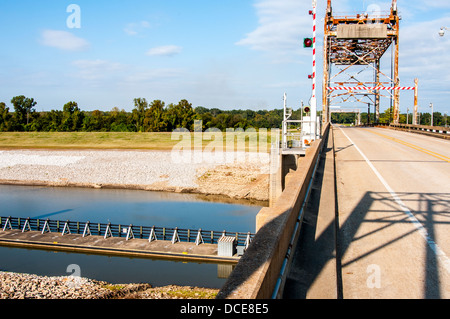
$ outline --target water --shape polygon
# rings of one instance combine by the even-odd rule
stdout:
[[[195,195],[129,190],[119,190],[10,186],[0,185],[0,215],[5,216],[26,217],[57,220],[88,221],[95,223],[129,224],[147,226],[176,227],[183,228],[241,232],[255,231],[255,218],[261,207],[248,205],[207,202]],[[157,286],[169,284],[198,286],[214,288],[223,286],[227,272],[231,271],[231,266],[205,263],[181,262],[153,259],[116,257],[0,247],[0,270],[50,276],[71,275],[65,271],[69,264],[78,264],[81,269],[81,276],[113,283],[132,283],[145,282]]]
[[[163,286],[169,284],[195,286],[211,288],[220,288],[224,283],[226,279],[221,270],[224,266],[225,268],[233,266],[203,263],[179,262],[165,260],[117,257],[48,251],[0,247],[0,270],[13,272],[34,274],[44,276],[71,276],[72,271],[67,272],[67,267],[73,263],[80,267],[82,277],[90,278],[115,284],[138,283],[149,283],[153,286]]]
[[[255,217],[260,208],[259,206],[237,205],[223,203],[207,202],[192,194],[180,194],[131,190],[86,189],[80,188],[67,188],[4,186],[0,185],[0,216],[28,217],[33,218],[59,220],[64,221],[68,220],[84,222],[121,224],[128,225],[171,227],[211,230],[241,232],[255,232]]]

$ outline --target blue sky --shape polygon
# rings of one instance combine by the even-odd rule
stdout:
[[[287,93],[289,106],[298,108],[302,99],[307,104],[311,94],[311,82],[307,79],[312,63],[311,51],[302,47],[302,38],[312,35],[312,22],[308,12],[311,6],[309,0],[163,0],[130,1],[76,0],[67,1],[43,0],[37,1],[5,0],[0,3],[0,42],[0,100],[10,105],[11,97],[18,95],[33,97],[37,102],[37,111],[59,109],[68,101],[76,101],[83,110],[111,110],[114,106],[129,111],[133,108],[133,99],[139,97],[149,100],[160,99],[170,104],[185,98],[195,106],[228,109],[238,108],[251,110],[281,108],[283,93]],[[412,86],[415,77],[419,77],[419,102],[421,111],[429,111],[428,103],[433,102],[435,111],[450,112],[450,29],[444,37],[437,36],[441,26],[450,26],[450,2],[446,0],[398,0],[398,6],[402,17],[400,40],[400,78],[402,86]],[[375,6],[388,12],[391,1],[334,0],[333,5],[334,12],[363,12]],[[321,19],[325,13],[326,0],[318,0],[318,74],[321,75],[323,25]],[[80,9],[80,28],[70,28],[66,22],[73,12],[66,12],[70,4],[76,4]],[[413,97],[411,92],[401,93],[401,112],[412,106]],[[319,79],[318,97],[320,102],[321,83]],[[382,110],[390,103],[383,99]],[[389,64],[382,61],[382,67]]]

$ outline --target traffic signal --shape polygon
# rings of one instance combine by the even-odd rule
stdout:
[[[313,39],[311,38],[305,38],[303,42],[304,48],[312,48],[313,44]]]
[[[311,112],[310,111],[310,109],[308,106],[304,108],[304,112],[307,113]]]

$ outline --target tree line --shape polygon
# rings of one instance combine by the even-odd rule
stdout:
[[[178,128],[186,128],[193,131],[194,127],[194,121],[201,120],[203,125],[202,129],[215,128],[224,131],[228,128],[240,128],[245,129],[250,128],[281,128],[283,119],[283,109],[263,110],[254,111],[249,109],[221,110],[217,108],[208,108],[201,106],[193,108],[191,103],[184,99],[175,104],[171,103],[167,105],[162,100],[154,100],[150,103],[144,98],[134,98],[134,107],[130,113],[115,107],[109,111],[82,111],[75,101],[67,102],[61,110],[56,110],[37,112],[36,107],[37,103],[34,99],[20,95],[12,98],[11,103],[14,109],[10,110],[4,102],[0,102],[0,132],[13,131],[46,132],[96,132],[100,131],[111,132],[171,132]],[[339,123],[355,123],[355,115],[348,113],[342,114],[332,114],[332,122]],[[420,117],[420,125],[430,125],[431,114],[422,113]],[[438,112],[434,112],[434,125],[444,125],[444,117]],[[291,119],[298,120],[305,115],[300,109],[293,111]],[[388,110],[379,117],[382,123],[389,122],[390,115]],[[367,113],[361,113],[361,119],[363,123],[367,121]],[[406,123],[406,114],[401,114],[400,123]],[[409,124],[413,117],[409,114]]]
[[[262,110],[258,111],[248,110],[221,110],[217,108],[209,109],[201,106],[193,108],[191,103],[184,99],[176,104],[172,103],[166,105],[162,100],[156,100],[149,102],[144,98],[133,99],[134,107],[130,113],[115,107],[108,111],[95,110],[91,111],[82,111],[77,102],[71,101],[65,104],[61,110],[56,110],[37,112],[36,107],[37,103],[33,98],[29,98],[22,95],[12,98],[11,102],[13,109],[12,111],[4,102],[0,102],[0,131],[63,132],[81,131],[90,132],[98,131],[119,132],[170,132],[178,128],[186,128],[192,131],[194,127],[194,120],[202,120],[203,129],[216,128],[223,130],[227,128],[241,128],[246,129],[250,127],[257,128],[280,128],[283,116],[283,110]]]

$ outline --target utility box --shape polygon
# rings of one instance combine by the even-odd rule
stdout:
[[[236,239],[235,237],[227,236],[222,236],[218,241],[218,256],[227,257],[233,257],[236,253]]]
[[[245,251],[245,247],[243,246],[237,246],[237,255],[240,257],[244,255]]]

